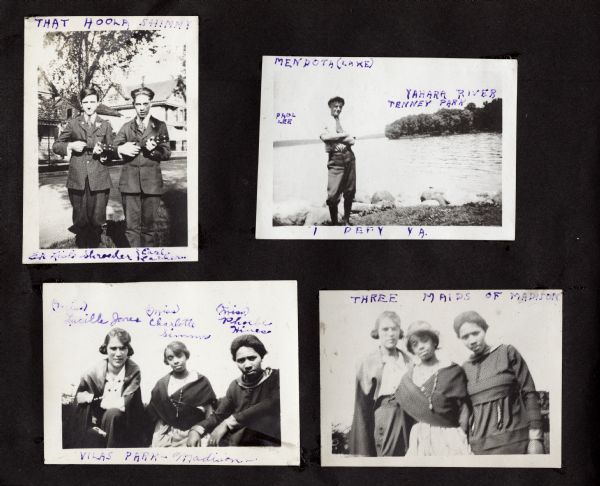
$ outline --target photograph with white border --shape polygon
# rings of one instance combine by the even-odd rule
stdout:
[[[62,283],[43,284],[44,426],[44,458],[46,464],[170,464],[193,465],[299,465],[299,411],[297,291],[296,281],[247,281],[230,282]]]
[[[325,466],[404,467],[494,467],[561,468],[562,338],[562,290],[363,290],[359,291],[320,291],[321,462]]]
[[[256,237],[263,239],[390,239],[514,240],[515,212],[517,60],[429,58],[408,58],[263,56],[262,75]]]
[[[24,82],[24,138],[23,161],[24,186],[23,231],[23,263],[37,264],[56,263],[198,261],[198,60],[198,17],[67,17],[25,17]]]

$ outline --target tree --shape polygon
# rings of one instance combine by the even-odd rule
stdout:
[[[463,109],[453,109],[443,108],[432,114],[407,115],[385,126],[385,136],[390,139],[397,139],[404,136],[417,135],[433,135],[463,133],[469,133],[481,131],[488,132],[502,132],[502,99],[498,98],[484,103],[482,108],[477,108],[474,103],[470,103]]]
[[[479,121],[482,131],[491,131],[502,132],[502,99],[498,98],[493,100],[490,102],[484,102]]]
[[[78,94],[84,87],[93,87],[99,90],[101,98],[111,87],[116,85],[116,73],[127,73],[132,59],[141,54],[150,53],[155,54],[157,50],[155,42],[160,35],[159,31],[142,30],[128,31],[80,31],[47,33],[44,40],[44,47],[54,47],[56,57],[51,61],[48,70],[40,69],[40,75],[45,81],[54,97],[63,99],[75,106],[79,105]]]

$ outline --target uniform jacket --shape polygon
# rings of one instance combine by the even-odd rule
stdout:
[[[69,142],[80,141],[86,142],[86,147],[83,152],[79,153],[72,152],[70,160],[67,184],[68,189],[85,190],[85,180],[88,176],[90,191],[97,191],[109,189],[111,185],[108,167],[100,161],[100,155],[94,155],[92,151],[97,142],[113,145],[113,130],[110,122],[97,116],[93,126],[89,127],[84,121],[84,115],[81,114],[68,120],[66,127],[60,134],[53,145],[53,150],[57,155],[68,156],[67,146]]]
[[[119,189],[122,193],[141,193],[155,195],[162,195],[163,180],[159,161],[168,160],[171,154],[169,146],[167,127],[165,123],[151,116],[143,133],[138,130],[135,118],[122,126],[114,141],[115,148],[127,142],[134,142],[143,149],[134,157],[122,156],[125,163],[122,167]],[[148,152],[145,148],[146,141],[151,137],[162,139],[154,151]]]

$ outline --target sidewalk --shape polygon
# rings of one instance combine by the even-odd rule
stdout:
[[[74,235],[67,230],[72,224],[72,210],[66,186],[67,170],[49,172],[41,172],[39,176],[39,202],[40,206],[39,225],[39,234],[40,248],[58,247],[63,248],[74,247]],[[162,246],[187,246],[187,159],[181,158],[161,163],[164,183],[164,191],[157,220],[157,233],[160,233]],[[113,226],[123,228],[124,215],[118,185],[121,170],[120,166],[112,166],[109,170],[112,183],[107,210],[107,221],[121,223]]]

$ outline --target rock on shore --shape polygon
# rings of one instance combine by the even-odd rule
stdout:
[[[444,191],[430,187],[421,193],[420,200],[410,201],[403,201],[403,194],[392,195],[391,191],[383,190],[377,191],[371,195],[364,193],[357,194],[352,205],[352,214],[356,216],[361,217],[392,209],[406,208],[424,206],[446,207],[452,204],[446,197]],[[327,205],[317,206],[303,200],[289,200],[275,204],[272,222],[274,226],[306,226],[327,224],[330,220],[329,211]],[[502,205],[502,192],[491,195],[487,193],[479,193],[465,204]],[[341,200],[338,211],[341,218],[343,214],[343,204]]]

